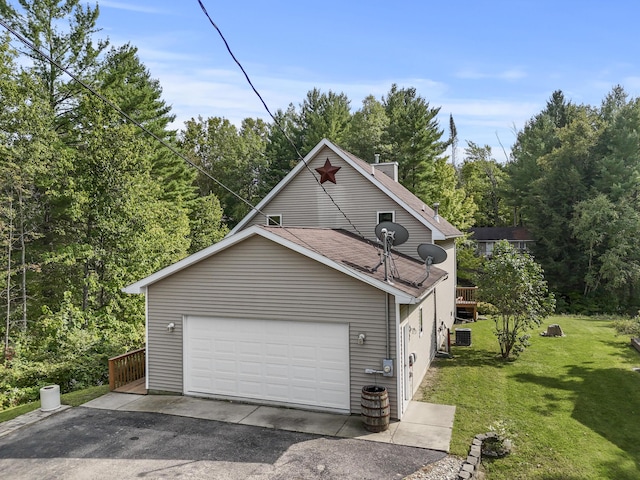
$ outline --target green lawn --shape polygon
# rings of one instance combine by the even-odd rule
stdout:
[[[437,359],[434,364],[434,374],[424,391],[423,401],[457,405],[451,449],[451,453],[466,457],[473,435],[488,431],[490,425],[502,422],[513,437],[514,452],[501,460],[482,460],[489,479],[542,479],[546,480],[623,479],[640,479],[640,374],[631,369],[640,366],[640,354],[629,346],[629,337],[616,337],[609,320],[564,316],[550,318],[547,323],[559,323],[567,336],[560,338],[547,338],[537,335],[547,327],[532,332],[531,346],[514,362],[505,362],[498,358],[499,348],[492,331],[493,322],[487,319],[466,326],[472,329],[472,347],[452,347],[453,359]]]
[[[78,406],[100,396],[101,396],[109,392],[109,388],[108,384],[103,386],[98,386],[76,391],[61,395],[61,404],[74,406]],[[22,405],[0,411],[0,422],[8,421],[18,416],[40,408],[40,401],[37,401]]]

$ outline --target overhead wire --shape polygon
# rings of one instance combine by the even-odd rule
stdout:
[[[49,55],[38,48],[30,41],[10,26],[4,19],[0,18],[0,24],[15,37],[37,54],[65,73],[77,83],[97,97],[124,118],[139,128],[199,172],[251,208],[266,217],[266,215],[244,198],[213,176],[203,168],[191,160],[171,145],[121,109],[114,103],[91,86],[82,80],[76,75]]]
[[[30,41],[10,26],[0,17],[0,24],[17,39],[33,51],[33,52],[49,62],[57,68],[66,73],[69,77],[98,98],[124,118],[139,128],[184,161],[189,165],[250,207],[250,208],[269,220],[269,216],[213,176],[208,172],[185,156],[171,145],[137,121],[121,109],[114,103],[78,77],[67,68],[63,66],[49,55],[38,48]],[[317,250],[293,232],[287,230],[289,234],[315,252]],[[271,217],[271,221],[284,228],[278,221]]]
[[[9,25],[4,19],[0,18],[0,24],[17,39],[36,54],[57,68],[65,73],[82,87],[98,98],[121,116],[158,142],[186,163],[238,199],[265,218],[270,218],[266,214],[187,157],[170,144],[133,118],[114,103],[57,61],[50,55],[42,51],[29,40]],[[254,86],[245,70],[233,53],[225,37],[209,15],[201,1],[197,0],[209,20],[221,37],[229,53],[242,71],[249,84],[262,103],[269,115],[291,145],[298,156],[298,160],[302,162],[325,193],[359,236],[369,242],[367,238],[361,233],[313,173],[296,146],[277,119],[273,115],[258,91]],[[271,220],[284,229],[301,243],[317,253],[321,253],[319,251],[273,218]],[[356,275],[360,276],[358,272],[353,271]]]
[[[323,191],[357,234],[364,239],[367,239],[359,230],[327,190],[310,168],[296,145],[287,133],[277,118],[273,115],[262,96],[254,85],[245,69],[233,52],[228,42],[220,29],[210,16],[206,8],[201,0],[197,0],[204,14],[207,18],[222,40],[229,54],[241,71],[249,85],[261,102],[270,117],[288,142],[293,148],[298,157],[296,161],[301,161]]]

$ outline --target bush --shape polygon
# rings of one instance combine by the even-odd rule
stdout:
[[[105,384],[108,380],[108,358],[139,348],[144,344],[144,322],[131,323],[120,320],[108,312],[87,312],[72,304],[69,297],[65,295],[65,301],[58,312],[54,312],[46,308],[33,331],[17,336],[14,340],[14,357],[0,365],[0,408],[6,408],[38,399],[40,387],[52,384],[59,384],[62,394],[88,387]]]
[[[612,322],[612,325],[618,335],[629,335],[632,337],[640,337],[640,314],[631,319],[616,320]]]
[[[495,306],[490,303],[479,301],[477,305],[478,314],[483,315],[495,315],[500,314],[498,310]]]

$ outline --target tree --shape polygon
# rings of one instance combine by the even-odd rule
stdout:
[[[500,241],[495,246],[493,256],[486,262],[478,283],[481,299],[493,305],[499,313],[494,316],[495,330],[503,359],[507,359],[512,355],[516,356],[528,346],[529,330],[541,324],[542,320],[553,313],[555,306],[554,294],[549,293],[542,269],[527,252],[520,253],[506,241]]]
[[[457,151],[458,139],[457,130],[452,114],[450,114],[449,125],[449,143],[451,147],[451,157],[452,165],[457,172],[458,167],[456,163],[457,157]]]
[[[29,320],[28,301],[33,292],[31,282],[26,278],[40,268],[32,250],[34,242],[40,235],[45,216],[41,192],[49,182],[51,162],[57,139],[52,129],[54,117],[49,108],[49,103],[43,100],[43,83],[16,66],[16,52],[9,48],[9,37],[1,37],[0,42],[0,159],[0,259],[2,284],[4,295],[0,294],[0,302],[6,315],[4,326],[5,347],[9,346],[12,327],[17,326],[23,331],[27,328]]]
[[[550,153],[560,144],[559,135],[560,130],[564,128],[574,116],[577,110],[574,104],[567,102],[562,91],[555,91],[546,105],[545,109],[527,122],[523,130],[518,132],[516,141],[512,148],[511,159],[506,165],[507,179],[505,191],[505,195],[508,205],[517,212],[515,223],[529,226],[531,217],[535,214],[538,207],[536,201],[539,193],[536,189],[536,181],[545,174],[539,159]]]
[[[265,196],[284,178],[300,159],[297,150],[299,147],[295,142],[295,132],[298,121],[298,115],[293,104],[290,104],[286,111],[279,109],[274,115],[275,121],[268,126],[267,142],[265,148],[265,159],[266,163],[259,187],[259,195],[261,198]]]
[[[61,65],[70,69],[79,77],[90,81],[94,76],[100,55],[108,45],[108,41],[99,41],[94,45],[92,36],[99,31],[96,26],[97,19],[99,15],[99,8],[81,4],[80,0],[19,0],[23,13],[17,11],[4,0],[0,4],[0,14],[15,28],[38,48],[46,52]],[[76,105],[74,98],[81,88],[76,82],[68,80],[63,71],[26,47],[22,52],[32,59],[32,72],[41,79],[46,89],[51,108],[56,114],[58,130],[63,129],[69,122],[73,123],[74,113]],[[64,24],[68,25],[67,30],[59,27]]]
[[[197,181],[201,196],[207,196],[214,193],[219,199],[228,222],[234,224],[241,220],[249,211],[249,203],[254,206],[259,200],[261,192],[260,185],[268,167],[265,153],[269,131],[267,124],[259,119],[244,119],[240,131],[226,119],[218,117],[211,117],[205,120],[200,117],[197,121],[193,119],[187,122],[180,136],[180,146],[194,162],[219,182],[214,181],[208,175],[198,174]],[[224,187],[217,182],[223,183]]]
[[[372,162],[375,158],[375,154],[380,154],[383,162],[389,160],[391,151],[390,147],[383,142],[383,137],[389,125],[389,120],[386,113],[385,108],[380,101],[376,100],[371,94],[363,100],[361,108],[352,116],[351,123],[345,142],[344,147],[350,152],[362,159]]]
[[[460,169],[460,175],[461,183],[469,197],[476,204],[477,208],[474,218],[476,226],[496,227],[509,225],[511,218],[510,210],[505,201],[503,191],[507,175],[502,167],[492,156],[491,147],[487,145],[482,147],[468,140],[465,152],[466,157]]]
[[[300,153],[304,156],[325,137],[337,145],[342,145],[347,136],[351,119],[350,106],[350,101],[344,93],[338,94],[334,92],[323,93],[315,87],[307,95],[301,106],[298,118],[299,122],[296,128]]]
[[[118,48],[112,48],[100,64],[96,77],[101,93],[111,98],[121,110],[171,146],[176,146],[176,132],[169,129],[169,124],[176,118],[171,113],[171,109],[162,98],[162,89],[157,79],[151,78],[148,70],[141,62],[137,54],[137,48],[127,44]],[[164,189],[163,198],[172,201],[179,207],[183,207],[198,195],[194,183],[196,174],[184,161],[164,146],[150,137],[141,130],[137,133],[150,147],[149,153],[152,164],[152,173],[158,184]]]
[[[443,155],[448,145],[440,139],[444,132],[439,127],[437,118],[440,108],[433,108],[421,97],[417,93],[415,88],[399,88],[394,84],[383,101],[389,124],[382,138],[383,143],[390,146],[390,161],[397,161],[399,165],[398,170],[399,182],[417,196],[426,202],[438,200],[425,197],[429,182],[438,181],[434,175],[436,159]]]

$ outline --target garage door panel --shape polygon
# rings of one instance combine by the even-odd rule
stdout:
[[[326,324],[322,323],[224,319],[200,317],[186,317],[185,322],[185,393],[218,395],[321,407],[349,411],[349,363],[348,326],[344,324]]]

